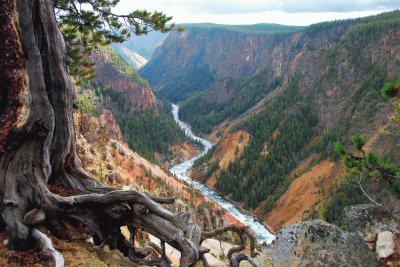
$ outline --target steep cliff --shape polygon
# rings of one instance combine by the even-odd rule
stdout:
[[[174,101],[183,100],[188,93],[206,89],[215,81],[225,77],[250,75],[260,68],[265,64],[266,51],[273,46],[276,39],[270,37],[276,32],[283,34],[301,28],[285,26],[265,24],[249,26],[232,26],[205,24],[184,24],[185,31],[181,33],[177,32],[171,32],[165,42],[155,52],[150,62],[140,70],[140,74],[147,79],[155,90],[161,96]]]
[[[137,70],[144,66],[146,63],[147,65],[148,60],[139,54],[132,50],[120,44],[119,45],[115,44],[114,43],[113,47],[120,56],[124,58],[127,63],[134,69]]]
[[[108,47],[106,47],[93,53],[91,58],[95,63],[97,77],[92,81],[92,85],[94,88],[99,87],[115,92],[109,96],[113,99],[113,95],[117,95],[113,100],[116,102],[120,102],[125,101],[130,107],[128,111],[132,112],[149,109],[156,113],[157,111],[156,101],[154,95],[146,81],[138,75],[118,56],[114,50]],[[115,109],[121,109],[120,104],[122,103],[116,103]],[[120,101],[115,101],[119,95],[124,99]]]

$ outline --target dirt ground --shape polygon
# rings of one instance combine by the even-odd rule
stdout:
[[[214,154],[212,161],[219,163],[219,170],[212,175],[207,181],[206,184],[211,187],[214,187],[217,181],[217,177],[221,170],[226,170],[230,162],[236,158],[241,156],[245,147],[249,141],[250,135],[246,132],[241,130],[227,136],[223,139]]]
[[[288,189],[277,202],[274,209],[271,211],[265,219],[265,223],[267,224],[276,232],[286,225],[297,222],[301,220],[304,212],[309,209],[315,204],[326,196],[330,188],[334,183],[336,176],[344,171],[344,167],[335,165],[335,163],[329,160],[322,161],[313,167],[308,171],[306,171],[306,165],[310,164],[310,159],[297,168],[298,171],[305,172],[292,182]]]

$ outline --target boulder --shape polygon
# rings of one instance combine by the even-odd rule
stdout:
[[[388,231],[385,231],[380,233],[379,232],[376,244],[376,253],[379,259],[386,258],[390,257],[395,254],[395,241],[396,237],[395,236],[392,232]]]
[[[368,247],[372,250],[380,261],[382,265],[388,265],[400,266],[400,248],[398,244],[400,244],[400,224],[398,220],[387,211],[387,210],[380,206],[369,204],[364,204],[362,205],[355,205],[344,208],[345,222],[347,227],[350,231],[355,232],[367,243]]]
[[[272,258],[274,266],[378,266],[378,262],[373,253],[356,233],[352,233],[341,230],[339,227],[320,220],[313,220],[290,225],[278,232],[273,246],[269,248]]]

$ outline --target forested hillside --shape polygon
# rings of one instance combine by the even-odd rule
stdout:
[[[400,72],[400,11],[394,11],[371,17],[316,24],[294,32],[259,34],[235,32],[234,36],[240,36],[241,41],[231,40],[222,44],[218,39],[225,33],[210,31],[206,33],[200,28],[189,29],[186,33],[167,39],[154,58],[141,72],[152,83],[158,85],[159,95],[175,101],[181,101],[181,115],[197,132],[210,133],[223,141],[225,135],[240,130],[250,133],[250,140],[243,153],[226,168],[218,172],[216,188],[236,201],[244,203],[245,207],[256,209],[259,214],[266,214],[274,208],[275,204],[295,178],[289,173],[307,159],[314,157],[309,169],[323,159],[331,158],[339,163],[339,156],[334,152],[333,143],[339,140],[351,148],[351,136],[359,132],[370,141],[368,149],[376,151],[382,156],[392,157],[396,162],[399,155],[395,145],[397,139],[392,135],[380,135],[382,128],[394,130],[397,126],[389,121],[393,110],[392,102],[381,95],[381,88],[386,81],[393,80]],[[165,86],[178,78],[156,74],[163,69],[177,69],[174,63],[166,64],[173,54],[163,50],[175,45],[175,57],[194,65],[198,64],[209,70],[213,80],[203,79],[197,87],[183,85],[172,90]],[[210,155],[198,162],[203,180],[207,180],[216,170],[217,157]],[[190,68],[185,68],[182,72],[186,78]],[[215,48],[206,57],[209,47]],[[192,55],[190,51],[202,51]],[[361,193],[352,191],[352,195]],[[195,77],[196,72],[189,72]],[[204,43],[203,50],[199,48]]]
[[[184,142],[185,138],[184,134],[175,123],[171,114],[169,106],[161,102],[157,102],[147,82],[140,76],[110,47],[103,47],[100,51],[94,52],[91,58],[95,63],[97,75],[95,79],[89,82],[84,82],[79,90],[76,102],[82,108],[93,115],[99,115],[103,109],[108,109],[112,111],[117,120],[126,141],[132,149],[150,161],[162,163],[166,161],[171,160],[174,156],[170,150],[173,145],[179,144]]]

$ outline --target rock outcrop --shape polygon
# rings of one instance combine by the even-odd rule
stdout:
[[[103,109],[103,110],[99,118],[99,126],[107,129],[109,134],[109,138],[117,140],[123,143],[125,142],[122,134],[118,124],[117,123],[113,115],[110,110]]]
[[[274,266],[378,266],[378,262],[374,254],[356,233],[352,233],[341,230],[339,227],[320,220],[313,220],[291,225],[286,227],[277,233],[276,239],[274,245],[269,249],[272,256]]]
[[[400,266],[400,222],[384,208],[380,206],[369,204],[365,204],[361,205],[355,205],[344,208],[345,222],[349,231],[357,233],[374,253],[380,261],[381,265],[388,266]]]

